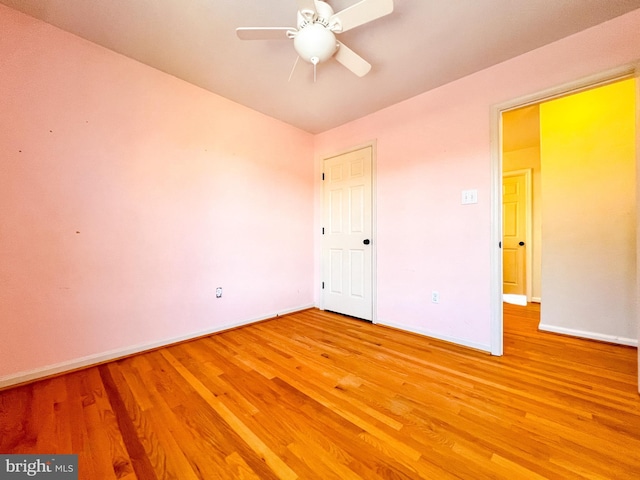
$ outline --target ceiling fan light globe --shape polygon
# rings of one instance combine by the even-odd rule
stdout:
[[[338,47],[335,35],[332,31],[319,24],[311,24],[298,31],[294,39],[294,48],[302,59],[310,63],[313,63],[311,59],[315,56],[318,60],[315,62],[320,63],[332,57],[335,53]]]

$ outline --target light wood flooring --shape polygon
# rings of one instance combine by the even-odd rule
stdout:
[[[505,305],[505,356],[499,357],[317,310],[309,310],[0,392],[0,453],[78,453],[80,479],[332,479],[371,478],[394,479],[640,479],[640,397],[637,391],[637,349],[537,332],[538,308]]]

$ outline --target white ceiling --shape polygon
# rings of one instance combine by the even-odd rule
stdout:
[[[367,76],[359,78],[333,59],[319,66],[317,82],[313,83],[312,66],[300,61],[289,83],[288,78],[297,55],[290,40],[240,41],[234,30],[240,26],[296,26],[296,0],[0,0],[4,4],[246,106],[313,133],[322,132],[426,91],[640,7],[640,0],[396,0],[393,14],[342,34],[338,38],[372,64],[373,68]],[[328,0],[336,12],[354,4],[359,0]]]

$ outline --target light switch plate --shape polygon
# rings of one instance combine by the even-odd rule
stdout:
[[[477,189],[472,189],[470,190],[463,190],[462,193],[462,199],[461,203],[464,205],[469,204],[474,204],[478,203],[478,196]]]

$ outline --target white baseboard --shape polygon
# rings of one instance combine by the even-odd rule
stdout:
[[[541,303],[541,297],[532,297],[531,300],[531,302],[536,303]]]
[[[638,339],[621,337],[617,336],[573,329],[572,329],[539,323],[539,330],[587,339],[596,340],[604,342],[636,347],[638,347]]]
[[[218,326],[214,328],[153,342],[126,347],[83,357],[37,368],[32,370],[20,372],[0,378],[0,389],[68,372],[111,361],[158,348],[221,332],[227,330],[259,322],[314,307],[311,305],[305,305],[246,320]]]
[[[392,322],[382,320],[378,320],[375,324],[391,327],[399,330],[403,330],[409,332],[444,341],[466,347],[491,353],[491,349],[490,345],[487,345],[469,341],[465,339],[443,335],[426,330],[413,327],[409,327]]]

